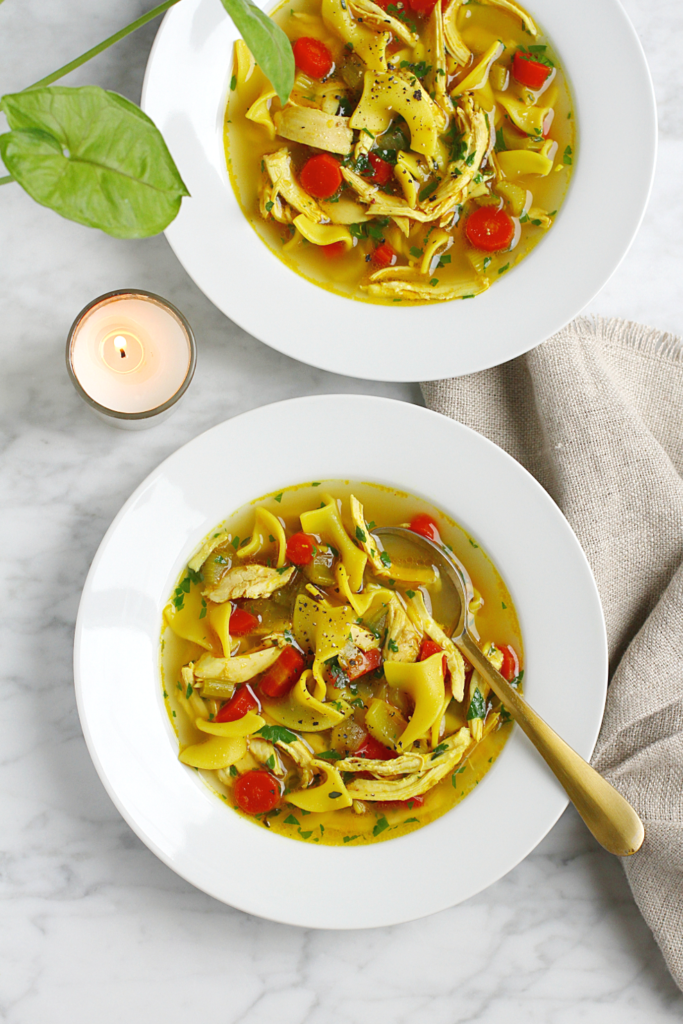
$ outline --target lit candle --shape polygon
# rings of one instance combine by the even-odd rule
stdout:
[[[186,390],[193,376],[196,360],[196,346],[190,326],[180,312],[162,298],[147,292],[123,290],[100,296],[83,309],[72,325],[67,341],[67,366],[74,385],[81,396],[101,417],[117,426],[132,428],[148,426],[166,417]]]

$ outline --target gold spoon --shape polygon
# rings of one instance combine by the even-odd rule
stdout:
[[[453,554],[423,536],[403,527],[384,527],[374,529],[373,534],[381,539],[394,537],[428,550],[430,558],[453,585],[460,604],[458,616],[451,633],[452,640],[470,664],[477,670],[525,733],[544,759],[561,784],[587,826],[599,843],[608,851],[619,856],[630,856],[641,847],[644,837],[644,827],[639,817],[624,797],[546,724],[481,652],[474,639],[474,620],[469,608],[474,595],[472,583],[466,569]]]

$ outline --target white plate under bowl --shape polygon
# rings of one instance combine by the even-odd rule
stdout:
[[[163,133],[193,198],[184,200],[180,214],[165,233],[184,268],[215,305],[245,330],[275,349],[322,369],[366,379],[414,381],[461,375],[502,363],[538,345],[578,314],[608,280],[628,250],[644,214],[654,171],[656,147],[656,109],[650,76],[640,43],[618,0],[529,0],[527,6],[553,41],[573,89],[578,138],[570,190],[550,232],[522,263],[473,300],[410,307],[375,305],[342,297],[316,286],[289,269],[262,242],[244,216],[234,196],[226,168],[222,130],[236,30],[218,0],[185,0],[166,14],[149,59],[141,104]],[[628,139],[628,159],[617,161]],[[256,0],[269,9],[272,0]]]
[[[525,691],[531,703],[585,758],[591,755],[601,722],[606,691],[607,651],[601,607],[589,566],[570,527],[548,495],[522,467],[495,445],[466,427],[417,406],[374,397],[319,396],[270,405],[220,424],[179,449],[145,480],[120,511],[99,548],[85,585],[75,633],[75,683],[82,726],[96,769],[120,813],[151,850],[181,876],[219,900],[259,916],[291,924],[322,928],[354,928],[387,925],[431,914],[470,897],[508,872],[537,845],[566,807],[566,795],[518,728],[514,730],[500,757],[475,791],[442,818],[404,837],[368,846],[345,848],[314,846],[267,832],[226,807],[178,757],[178,744],[165,710],[160,682],[159,645],[163,608],[183,566],[206,533],[245,502],[291,484],[328,478],[365,480],[391,485],[427,498],[458,521],[485,548],[506,581],[518,612],[525,648]],[[566,651],[580,651],[580,672]]]

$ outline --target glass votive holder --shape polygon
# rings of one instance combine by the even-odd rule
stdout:
[[[163,298],[147,291],[124,289],[102,295],[92,301],[79,313],[69,331],[66,347],[67,369],[76,390],[84,401],[105,422],[122,429],[143,429],[161,422],[169,416],[190,385],[196,366],[196,345],[192,329],[183,314]]]

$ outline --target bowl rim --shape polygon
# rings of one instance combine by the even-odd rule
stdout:
[[[356,432],[381,418],[404,438],[412,431],[424,438],[441,438],[472,450],[460,461],[471,468],[476,458],[490,464],[527,502],[527,523],[512,511],[518,541],[528,543],[532,526],[543,522],[546,537],[532,536],[545,550],[528,569],[535,578],[544,579],[546,561],[565,567],[565,578],[580,589],[585,606],[572,612],[591,649],[581,681],[572,681],[561,666],[554,671],[552,700],[530,677],[526,685],[536,707],[557,728],[562,720],[565,737],[588,759],[598,736],[606,692],[607,648],[604,620],[595,583],[585,556],[562,513],[533,477],[501,449],[471,429],[423,408],[391,399],[352,395],[327,395],[287,400],[244,413],[199,435],[164,460],[132,493],[106,532],[86,579],[77,619],[74,646],[74,678],[79,715],[90,756],[110,798],[136,834],[165,864],[196,887],[240,910],[285,923],[306,927],[345,929],[383,926],[412,920],[446,908],[483,890],[518,864],[549,831],[568,803],[566,796],[517,728],[478,789],[441,818],[407,836],[362,847],[315,847],[268,833],[229,811],[207,787],[177,760],[177,741],[168,723],[157,670],[150,688],[148,666],[155,664],[162,610],[179,572],[199,540],[217,523],[198,517],[195,497],[185,506],[177,493],[172,517],[184,516],[184,545],[147,587],[144,568],[136,567],[136,586],[121,590],[126,548],[137,535],[139,549],[149,550],[149,531],[145,535],[145,516],[155,514],[178,485],[178,473],[201,462],[202,451],[251,430],[257,438],[285,416],[289,423],[280,434],[295,436],[302,422],[325,411],[356,419]],[[297,875],[290,884],[304,900],[317,869],[350,866],[383,871],[388,878],[427,855],[439,861],[454,836],[454,811],[464,833],[496,798],[500,784],[516,804],[500,810],[501,818],[527,835],[511,835],[505,849],[491,849],[477,881],[460,891],[411,893],[403,910],[396,911],[392,893],[383,892],[372,907],[354,905],[348,894],[327,913],[314,900],[303,906],[280,892],[257,892],[252,876],[245,893],[220,874],[212,857],[222,857],[217,842],[232,842],[230,853],[249,872],[248,858],[280,857]],[[139,749],[150,733],[115,709],[104,696],[107,671],[119,680],[122,665],[147,689],[136,691],[134,679],[124,684],[140,703],[142,717],[153,729],[155,750],[173,775],[172,798],[169,780],[159,774],[156,763],[147,764]],[[539,625],[532,622],[526,597],[520,606],[518,583],[501,570],[517,607],[529,661],[549,669],[545,638],[538,649]],[[526,801],[508,792],[510,767],[514,764],[515,777],[532,780]],[[577,691],[587,702],[587,714],[566,725]],[[144,636],[146,670],[129,660],[140,650]],[[546,592],[564,601],[557,584],[547,579]],[[180,825],[167,808],[181,806],[185,817]],[[118,626],[109,614],[102,632],[103,608],[121,619]],[[196,831],[216,847],[197,846]],[[403,489],[419,494],[422,490],[406,479]],[[153,618],[145,602],[156,592]],[[501,567],[485,538],[481,538],[488,555]],[[535,599],[533,615],[543,614],[540,599]],[[135,780],[130,770],[131,757],[137,757]],[[457,856],[468,857],[461,837]],[[309,849],[307,856],[292,853],[292,847]],[[160,818],[161,795],[169,804]],[[151,622],[156,622],[156,635],[148,636]],[[460,522],[456,508],[444,508]],[[148,615],[147,634],[139,624]],[[273,487],[286,485],[280,474]],[[235,848],[235,837],[249,849]],[[508,761],[508,778],[500,769]],[[114,658],[110,669],[100,664]],[[336,478],[355,478],[334,472]],[[100,658],[103,643],[108,656]]]
[[[341,297],[313,284],[290,269],[267,248],[246,220],[232,192],[222,145],[223,114],[230,81],[230,62],[225,56],[238,33],[215,0],[187,0],[166,13],[151,51],[143,84],[142,107],[161,129],[193,197],[184,201],[179,215],[166,231],[167,239],[186,270],[213,303],[242,328],[276,350],[322,369],[364,379],[415,381],[462,375],[498,364],[530,350],[572,320],[602,288],[626,255],[641,223],[651,191],[657,148],[656,108],[653,85],[640,41],[619,0],[577,0],[569,9],[550,0],[538,0],[531,5],[564,64],[574,97],[578,135],[572,180],[551,232],[510,272],[474,300],[405,307],[377,305]],[[624,131],[636,131],[641,141],[630,157],[627,172],[615,183],[604,172]],[[590,18],[592,33],[579,30],[582,18]],[[268,302],[262,301],[267,282]]]

